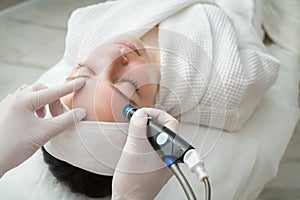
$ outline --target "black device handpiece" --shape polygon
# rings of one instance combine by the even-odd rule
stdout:
[[[157,152],[161,158],[167,165],[168,167],[175,162],[183,162],[183,158],[186,152],[191,149],[195,148],[178,135],[168,128],[162,125],[158,122],[154,120],[150,117],[148,118],[147,127],[147,137],[149,141],[152,146]],[[130,122],[130,120],[134,113],[137,109],[130,105],[126,105],[123,110],[123,114],[125,118],[127,118]]]

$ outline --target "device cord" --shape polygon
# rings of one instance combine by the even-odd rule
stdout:
[[[177,163],[173,163],[175,164],[170,165],[170,168],[175,175],[177,179],[181,185],[184,190],[186,195],[189,200],[196,200],[196,198],[191,187],[183,174],[180,169]]]
[[[208,178],[204,178],[203,180],[205,187],[205,200],[210,200],[211,198],[211,188]]]

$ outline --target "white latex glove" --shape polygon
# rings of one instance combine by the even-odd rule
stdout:
[[[165,185],[172,175],[171,171],[166,166],[151,146],[146,137],[146,130],[148,115],[173,131],[177,133],[179,125],[178,121],[164,111],[151,108],[143,108],[136,111],[132,117],[130,123],[128,135],[124,148],[113,177],[112,188],[112,199],[145,200],[154,199],[160,191],[163,186]]]
[[[0,102],[0,109],[1,113],[0,118],[0,177],[7,171],[17,166],[30,157],[32,154],[49,140],[70,126],[75,124],[84,118],[86,114],[85,110],[81,109],[75,109],[62,114],[62,107],[59,98],[67,94],[77,90],[83,86],[85,82],[84,79],[78,79],[74,81],[66,83],[63,85],[51,88],[47,88],[41,84],[35,84],[28,86],[23,86],[14,93],[9,95]],[[49,109],[52,115],[57,117],[46,119],[39,118],[45,116],[45,105],[49,104]]]

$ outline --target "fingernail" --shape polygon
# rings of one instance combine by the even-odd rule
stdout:
[[[83,78],[78,78],[74,80],[75,84],[74,82],[74,89],[77,90],[81,88],[84,84],[85,83],[85,79]]]
[[[84,109],[78,108],[76,109],[75,110],[75,114],[77,121],[81,121],[86,115],[86,111]]]

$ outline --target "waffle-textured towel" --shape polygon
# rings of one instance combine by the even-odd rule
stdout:
[[[278,73],[278,62],[273,57],[266,54],[255,49],[239,49],[236,33],[234,28],[227,16],[217,7],[210,5],[202,5],[198,4],[187,8],[160,23],[159,34],[159,44],[161,51],[161,73],[160,90],[157,97],[157,102],[165,110],[183,122],[193,123],[220,128],[231,131],[239,130],[247,119],[251,116],[265,92],[275,81]]]

